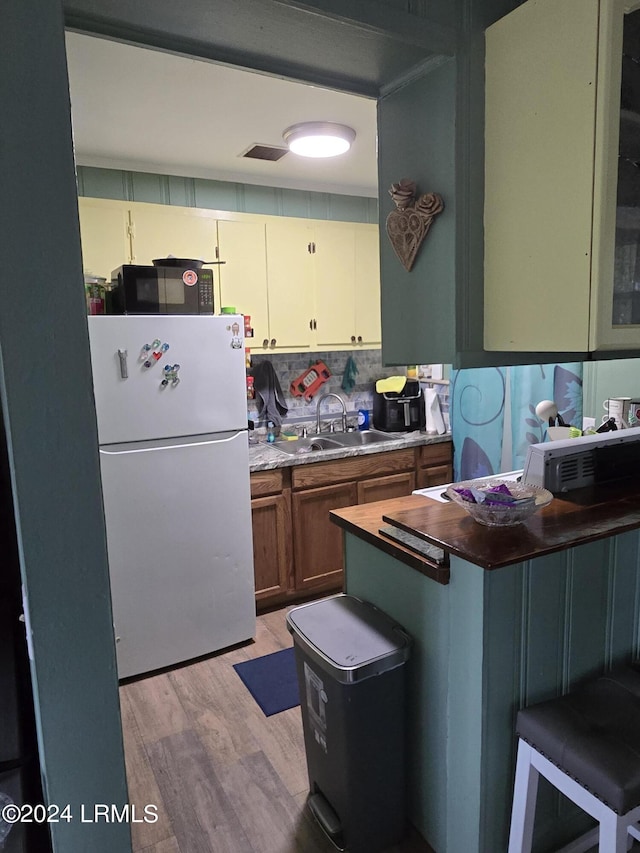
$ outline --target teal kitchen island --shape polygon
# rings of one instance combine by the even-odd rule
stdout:
[[[522,525],[497,529],[476,524],[460,507],[416,495],[332,511],[331,517],[344,531],[346,591],[383,609],[413,636],[412,656],[408,663],[408,811],[410,820],[437,853],[504,853],[507,848],[515,759],[515,717],[518,709],[566,692],[586,677],[598,674],[612,665],[638,657],[640,640],[640,496],[635,489],[620,495],[621,488],[582,489],[558,498]],[[552,850],[590,826],[583,813],[541,782],[533,851]],[[378,533],[390,524],[443,551],[444,561],[436,562]]]

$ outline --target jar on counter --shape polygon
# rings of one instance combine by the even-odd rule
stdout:
[[[105,307],[106,301],[105,297],[106,291],[106,278],[89,275],[85,275],[84,279],[86,300],[87,304],[87,313],[90,315],[102,315],[106,313]]]

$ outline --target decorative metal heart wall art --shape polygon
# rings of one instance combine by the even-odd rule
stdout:
[[[400,182],[392,185],[389,192],[397,208],[389,214],[386,221],[386,230],[394,251],[407,271],[411,270],[421,246],[435,218],[444,208],[442,197],[435,193],[422,194],[416,201],[416,183],[403,178]]]

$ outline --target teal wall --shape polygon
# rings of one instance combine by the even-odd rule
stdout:
[[[378,216],[378,200],[374,198],[315,192],[158,174],[81,166],[77,166],[78,195],[83,196],[241,212],[257,214],[355,222],[376,223]]]
[[[126,853],[131,850],[128,825],[81,823],[80,804],[92,809],[94,802],[121,806],[127,799],[98,454],[81,257],[62,8],[58,0],[4,0],[0,17],[0,113],[2,117],[2,201],[0,215],[0,398],[6,432],[21,572],[30,622],[33,657],[31,671],[43,784],[47,803],[70,806],[73,820],[50,824],[55,853]]]
[[[437,853],[494,853],[506,850],[515,764],[515,716],[519,708],[565,693],[582,679],[640,654],[640,533],[635,531],[489,572],[452,556],[450,585],[440,585],[352,535],[345,533],[346,591],[376,605],[401,624],[413,636],[412,657],[407,664],[409,748],[409,817]],[[585,828],[584,814],[542,782],[536,822],[534,852],[555,849]]]
[[[585,363],[583,381],[583,412],[585,416],[595,417],[598,424],[604,414],[603,401],[610,397],[621,396],[627,396],[640,401],[640,359],[634,359],[618,359],[607,361]]]
[[[456,216],[456,185],[455,164],[456,142],[455,108],[456,100],[456,61],[448,60],[404,87],[381,98],[378,103],[378,129],[380,150],[386,153],[378,162],[379,179],[381,244],[381,272],[382,348],[384,364],[450,363],[454,361],[456,340],[456,283],[455,276]],[[386,220],[395,207],[388,192],[391,185],[407,178],[417,184],[417,194],[436,192],[444,199],[444,210],[435,219],[410,272],[403,267],[385,234]]]

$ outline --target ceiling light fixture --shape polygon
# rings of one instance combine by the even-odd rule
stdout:
[[[302,156],[319,158],[336,156],[349,150],[356,136],[355,130],[347,126],[331,122],[303,122],[292,126],[286,129],[283,134],[283,138],[292,152]]]

